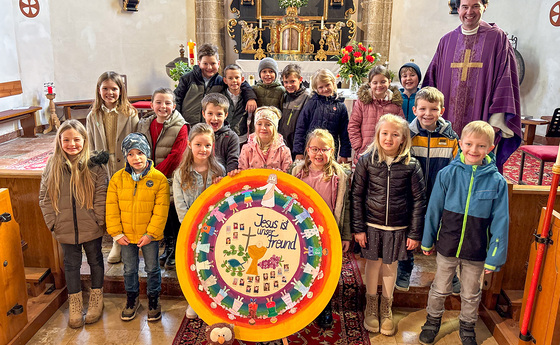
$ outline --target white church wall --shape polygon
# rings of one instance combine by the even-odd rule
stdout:
[[[526,69],[525,78],[520,89],[522,114],[539,118],[544,115],[551,115],[555,108],[560,107],[558,96],[560,89],[560,62],[557,58],[560,54],[560,27],[553,27],[549,21],[549,13],[556,0],[544,0],[527,5],[527,1],[517,0],[492,0],[482,18],[488,22],[494,22],[505,31],[518,37],[518,50],[524,58]],[[460,25],[459,15],[450,15],[447,1],[430,1],[429,5],[423,1],[394,0],[389,67],[396,72],[402,64],[414,59],[424,73],[432,58],[441,36]],[[537,134],[545,135],[545,125],[537,129]]]
[[[20,11],[17,1],[5,1],[0,4],[0,35],[1,39],[0,70],[0,81],[5,82],[20,80],[22,85],[23,94],[0,98],[0,110],[31,106],[41,106],[46,107],[46,101],[42,92],[44,82],[52,78],[52,65],[53,57],[49,42],[50,31],[48,13],[48,4],[42,3],[39,14],[33,18],[27,18]],[[15,131],[19,128],[19,121],[0,125],[0,135]]]
[[[179,55],[179,45],[187,43],[187,22],[192,19],[194,4],[192,0],[181,1],[157,0],[140,3],[138,12],[126,12],[121,9],[122,1],[81,1],[77,2],[57,1],[41,1],[39,14],[33,18],[27,18],[20,11],[17,0],[0,2],[0,48],[0,81],[22,80],[23,95],[0,98],[0,110],[23,106],[39,105],[46,109],[48,102],[44,96],[43,83],[51,81],[55,83],[56,101],[90,99],[94,97],[97,79],[102,72],[112,70],[127,75],[129,95],[151,94],[156,87],[174,87],[174,83],[166,74],[165,65]],[[0,125],[0,136],[18,128],[16,123]],[[45,112],[41,112],[40,122],[46,124]]]
[[[55,83],[58,101],[84,99],[92,99],[95,95],[95,87],[99,75],[109,69],[128,76],[128,95],[137,95],[150,94],[158,87],[174,87],[174,82],[166,75],[165,64],[179,56],[179,45],[187,43],[187,11],[194,11],[194,8],[187,8],[187,1],[154,0],[140,2],[137,12],[126,12],[121,9],[121,1],[81,1],[77,2],[59,1],[50,1],[51,8],[50,12],[54,58]]]

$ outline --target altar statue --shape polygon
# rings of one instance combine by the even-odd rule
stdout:
[[[258,33],[258,28],[251,23],[249,24],[248,25],[246,21],[239,21],[240,25],[241,25],[243,30],[242,35],[242,52],[253,51],[254,49],[254,45],[256,42],[257,37]]]
[[[329,28],[322,31],[322,38],[325,42],[328,47],[328,52],[334,52],[338,53],[341,48],[340,40],[340,36],[341,28],[346,25],[342,22],[338,22],[335,24],[329,24]]]

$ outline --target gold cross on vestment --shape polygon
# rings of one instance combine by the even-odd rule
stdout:
[[[470,61],[471,53],[471,49],[466,49],[464,59],[462,63],[451,63],[451,68],[462,68],[461,81],[466,81],[467,79],[467,73],[469,68],[482,68],[484,63],[480,62],[476,63]]]

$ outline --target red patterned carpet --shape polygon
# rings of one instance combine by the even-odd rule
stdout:
[[[514,184],[518,184],[521,159],[521,151],[518,150],[512,154],[504,166],[504,170],[503,174],[506,178],[506,179]],[[538,185],[539,161],[529,155],[525,155],[525,161],[523,173],[523,183],[529,185]],[[546,163],[544,168],[542,185],[551,185],[553,162],[549,163]]]
[[[368,330],[363,329],[363,310],[365,306],[365,287],[362,282],[361,275],[356,262],[350,255],[346,254],[343,258],[341,278],[332,300],[332,305],[334,313],[334,325],[332,329],[324,330],[320,328],[313,322],[300,331],[288,337],[289,344],[326,344],[349,345],[370,345]],[[184,318],[172,345],[201,344],[207,344],[205,337],[205,331],[207,324],[200,319],[191,320]],[[281,340],[270,342],[264,342],[260,344],[278,345],[282,344]],[[251,342],[235,341],[234,344],[245,345],[256,344]]]

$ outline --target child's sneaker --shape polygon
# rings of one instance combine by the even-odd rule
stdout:
[[[186,317],[189,319],[196,319],[198,316],[196,312],[192,308],[189,303],[189,305],[187,307],[186,313]]]
[[[122,311],[121,316],[121,320],[125,321],[129,321],[134,319],[136,315],[136,313],[139,307],[139,296],[138,298],[139,293],[137,292],[127,292],[127,301],[126,305]]]
[[[148,295],[148,304],[149,308],[148,312],[148,316],[147,320],[150,321],[156,321],[161,319],[161,306],[159,302],[159,294],[154,294],[156,295]]]

